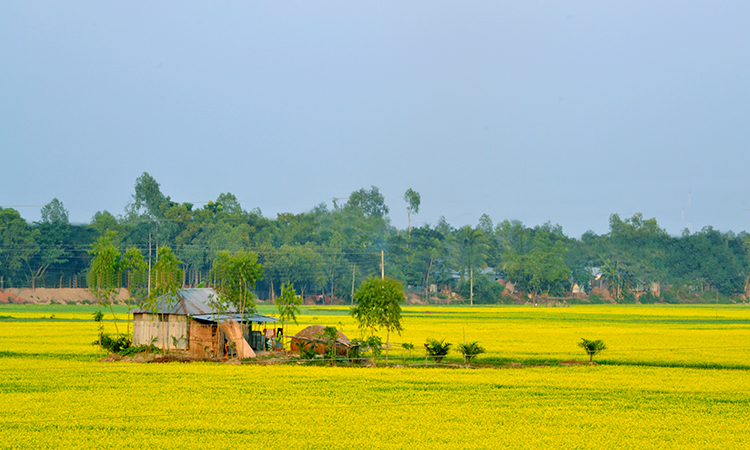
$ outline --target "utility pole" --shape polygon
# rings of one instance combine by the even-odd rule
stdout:
[[[381,279],[384,279],[384,250],[381,250]]]

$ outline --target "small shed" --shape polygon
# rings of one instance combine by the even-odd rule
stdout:
[[[175,299],[169,301],[165,298],[159,299],[154,310],[136,309],[133,313],[133,345],[147,345],[151,343],[159,348],[170,350],[182,350],[197,356],[217,357],[222,355],[232,356],[236,350],[239,357],[255,356],[253,352],[266,350],[267,342],[264,337],[270,328],[276,335],[275,324],[279,319],[267,316],[230,311],[225,314],[215,314],[209,305],[211,299],[218,295],[212,288],[191,288],[179,290]]]

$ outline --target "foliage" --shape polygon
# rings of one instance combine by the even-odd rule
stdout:
[[[376,278],[370,278],[361,285],[354,296],[356,305],[351,308],[350,313],[355,319],[362,330],[369,328],[373,331],[383,328],[389,332],[394,331],[399,332],[403,329],[401,325],[401,308],[400,304],[404,298],[403,288],[399,282],[391,278],[380,279]]]
[[[317,352],[315,349],[314,343],[300,340],[297,344],[297,349],[298,347],[300,359],[305,360],[313,360],[317,356]]]
[[[485,275],[481,275],[475,278],[475,283],[473,288],[474,292],[474,303],[481,304],[494,304],[501,303],[504,290],[504,286],[497,282],[491,280]],[[458,294],[465,298],[469,298],[470,294],[470,285],[469,281],[465,280],[458,285]]]
[[[330,360],[331,365],[335,365],[335,361],[337,354],[337,348],[338,330],[334,327],[326,326],[322,331],[320,337],[325,340],[326,344],[325,357]]]
[[[291,283],[286,283],[282,285],[282,291],[280,296],[275,298],[274,302],[277,308],[282,324],[292,320],[297,325],[297,316],[300,312],[300,305],[302,304],[302,300],[297,295]]]
[[[606,344],[601,340],[589,340],[582,338],[581,342],[578,343],[578,346],[582,348],[588,354],[590,358],[590,362],[593,362],[593,357],[602,351],[607,349]]]
[[[449,352],[452,345],[451,343],[445,341],[445,339],[441,340],[431,338],[427,340],[425,345],[426,351],[429,356],[432,357],[435,362],[440,363]]]
[[[257,281],[262,277],[263,267],[257,261],[257,254],[248,250],[240,250],[233,254],[228,251],[219,251],[213,263],[212,268],[214,283],[214,288],[224,302],[233,307],[242,314],[247,310],[255,312],[254,289]]]
[[[120,353],[132,346],[131,336],[125,334],[121,334],[101,333],[101,347],[111,353]],[[91,344],[98,345],[100,342],[98,339]]]
[[[463,343],[458,345],[457,348],[463,356],[465,361],[470,364],[475,357],[480,354],[486,353],[485,348],[481,346],[478,342],[474,341],[475,342]]]

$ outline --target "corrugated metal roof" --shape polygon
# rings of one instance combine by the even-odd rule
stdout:
[[[240,321],[241,317],[240,313],[234,314],[213,314],[193,315],[192,317],[196,319],[214,322],[223,322],[229,320]],[[245,321],[261,323],[268,322],[275,322],[281,320],[276,318],[257,314],[245,314]]]
[[[233,310],[228,311],[228,314],[217,315],[212,310],[209,303],[213,297],[217,296],[216,291],[211,288],[188,288],[178,290],[177,298],[170,301],[161,297],[156,304],[155,312],[173,315],[186,315],[194,317],[201,320],[205,320],[215,322],[221,322],[231,318],[234,320],[240,320],[240,314]],[[272,322],[280,320],[275,318],[256,314],[245,314],[245,319],[254,322]],[[141,309],[137,309],[132,313],[150,313],[153,311]]]

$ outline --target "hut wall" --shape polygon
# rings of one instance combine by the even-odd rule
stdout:
[[[164,349],[174,349],[187,350],[189,346],[188,335],[188,320],[187,316],[177,315],[166,315],[162,322],[162,316],[158,314],[134,314],[133,329],[133,345],[147,345],[152,342],[156,347]],[[177,346],[173,338],[177,340]]]

